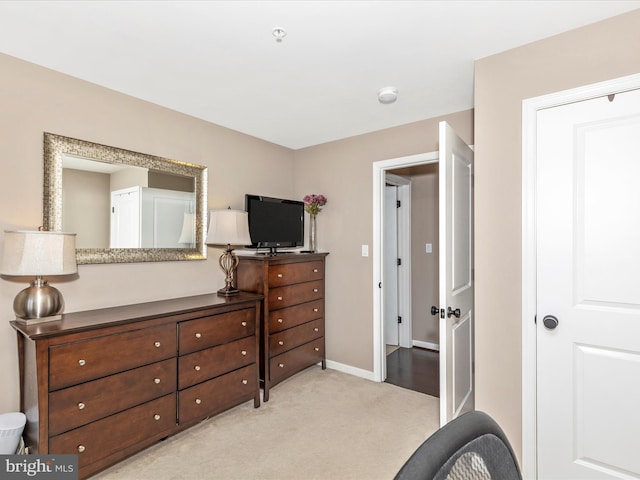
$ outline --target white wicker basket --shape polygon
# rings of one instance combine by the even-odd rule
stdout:
[[[26,418],[24,414],[20,412],[10,413],[0,414],[0,454],[15,454],[19,445],[24,427],[26,422]]]

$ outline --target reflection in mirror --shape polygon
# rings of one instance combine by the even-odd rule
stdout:
[[[139,167],[119,164],[110,164],[63,153],[62,194],[62,230],[77,233],[77,248],[194,248],[195,216],[195,182],[192,177],[171,174]],[[192,233],[187,237],[183,235],[183,231]],[[186,218],[192,224],[184,224]]]
[[[201,259],[206,258],[203,227],[206,223],[206,168],[204,167],[45,133],[44,225],[46,229],[77,232],[77,263],[102,263]]]

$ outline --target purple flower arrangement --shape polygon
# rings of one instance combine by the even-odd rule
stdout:
[[[322,209],[321,207],[327,203],[327,198],[323,195],[314,194],[310,194],[303,197],[304,207],[305,211],[311,215],[317,215]]]

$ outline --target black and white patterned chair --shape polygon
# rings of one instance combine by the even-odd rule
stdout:
[[[481,411],[471,411],[453,420],[430,436],[412,455],[396,475],[395,480],[521,480],[522,478],[513,450],[501,428],[491,417]]]

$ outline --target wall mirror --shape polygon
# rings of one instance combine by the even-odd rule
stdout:
[[[205,243],[207,174],[206,167],[103,145],[49,133],[44,133],[44,174],[43,225],[46,230],[76,232],[77,264],[149,262],[206,259],[206,247]]]

